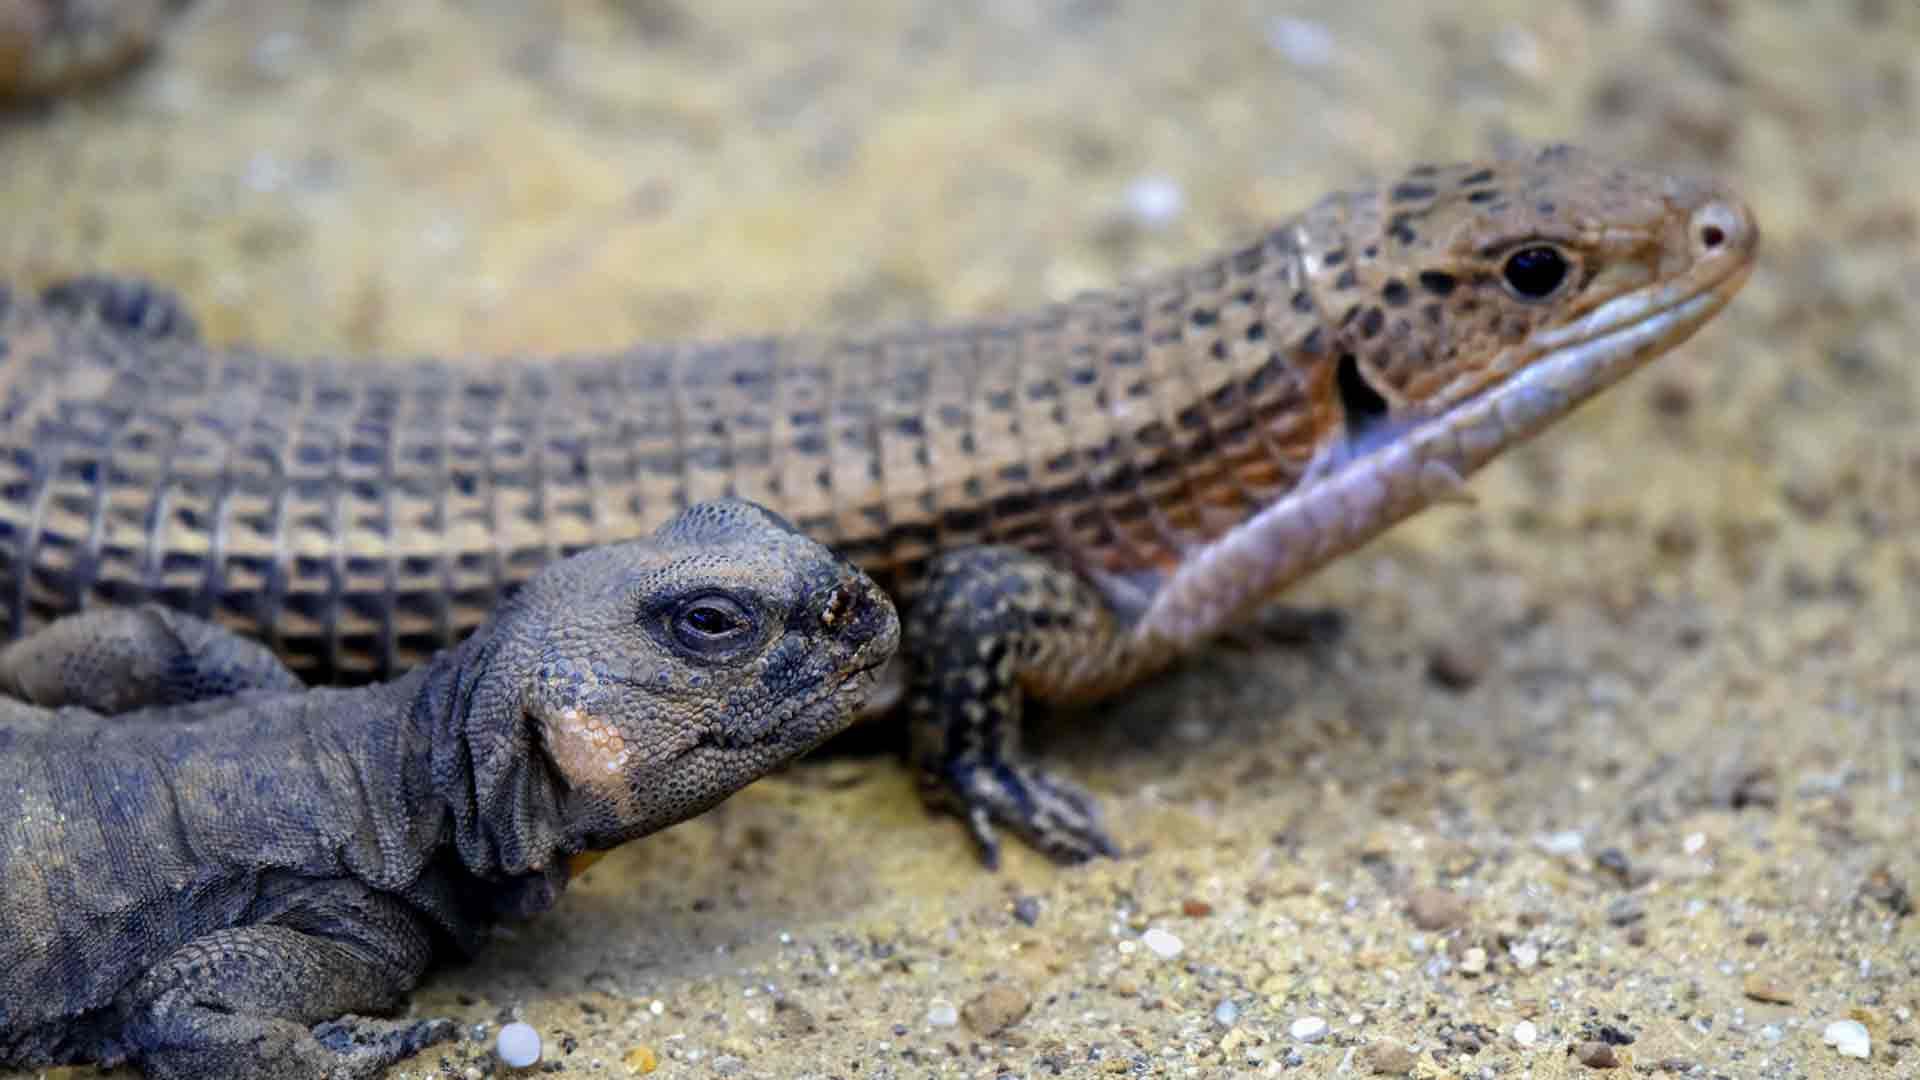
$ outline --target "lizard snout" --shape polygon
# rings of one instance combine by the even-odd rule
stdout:
[[[896,610],[891,600],[877,584],[849,565],[843,578],[827,590],[819,612],[823,626],[855,650],[849,675],[875,670],[891,658],[899,643],[900,626]]]

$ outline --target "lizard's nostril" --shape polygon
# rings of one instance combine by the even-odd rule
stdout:
[[[852,612],[857,603],[857,599],[853,590],[843,586],[836,586],[830,591],[822,616],[823,625],[831,629],[839,627]]]
[[[1737,252],[1751,246],[1754,230],[1750,216],[1744,208],[1724,200],[1715,200],[1702,206],[1694,212],[1692,220],[1699,256],[1713,255],[1730,251]]]

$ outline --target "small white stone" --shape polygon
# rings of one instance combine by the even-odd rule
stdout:
[[[1213,1020],[1218,1026],[1230,1028],[1236,1023],[1240,1015],[1239,1006],[1230,998],[1220,1000],[1213,1012]]]
[[[1823,1041],[1828,1045],[1834,1046],[1841,1056],[1865,1060],[1871,1057],[1871,1040],[1869,1032],[1863,1024],[1854,1020],[1841,1020],[1828,1024],[1824,1030]]]
[[[1156,927],[1149,929],[1142,934],[1140,941],[1148,949],[1163,959],[1171,959],[1179,955],[1184,950],[1184,945],[1178,937],[1163,929]]]
[[[1512,1034],[1515,1043],[1523,1047],[1532,1047],[1538,1039],[1538,1028],[1532,1021],[1521,1021],[1514,1026]]]
[[[1150,175],[1135,179],[1127,188],[1126,199],[1130,212],[1141,224],[1152,227],[1159,227],[1170,223],[1181,214],[1185,206],[1184,191],[1176,181],[1164,176]]]
[[[1326,65],[1333,58],[1334,38],[1330,31],[1320,23],[1301,18],[1277,17],[1270,22],[1267,37],[1269,44],[1289,61],[1302,67],[1318,67]]]
[[[1538,838],[1537,843],[1546,854],[1564,857],[1577,855],[1584,849],[1584,835],[1576,830],[1567,830]]]
[[[1522,972],[1529,971],[1538,965],[1540,957],[1540,952],[1537,946],[1527,943],[1515,943],[1509,947],[1509,954],[1517,970]]]
[[[524,1022],[517,1021],[506,1024],[500,1029],[496,1042],[496,1051],[501,1060],[509,1067],[519,1069],[529,1068],[540,1061],[542,1050],[541,1037],[531,1025]]]
[[[959,1014],[956,1006],[952,1002],[942,999],[935,999],[930,1003],[927,1015],[927,1022],[930,1026],[943,1028],[956,1026],[959,1021]]]
[[[1688,835],[1683,839],[1682,848],[1685,854],[1692,855],[1698,854],[1706,846],[1707,838],[1703,833],[1696,832]]]
[[[1308,1043],[1316,1043],[1327,1037],[1331,1027],[1325,1019],[1315,1016],[1307,1016],[1294,1020],[1289,1028],[1289,1035],[1297,1041]]]

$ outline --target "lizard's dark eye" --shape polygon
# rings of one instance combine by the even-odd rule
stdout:
[[[1554,247],[1543,245],[1532,245],[1516,251],[1507,258],[1502,271],[1504,281],[1515,296],[1527,300],[1540,300],[1554,293],[1565,279],[1569,268],[1566,258]]]
[[[695,652],[712,653],[733,647],[752,635],[754,624],[751,614],[740,604],[724,595],[710,594],[691,599],[677,608],[671,619],[671,628],[675,638],[681,645]]]

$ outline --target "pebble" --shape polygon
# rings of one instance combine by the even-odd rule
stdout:
[[[1475,946],[1464,951],[1459,962],[1459,970],[1463,975],[1474,976],[1480,975],[1488,969],[1489,961],[1488,953],[1483,947]]]
[[[952,1027],[958,1025],[960,1017],[958,1008],[951,1002],[939,998],[931,1002],[927,1014],[927,1023],[934,1027]]]
[[[1040,905],[1037,898],[1030,896],[1025,896],[1016,900],[1012,908],[1013,918],[1025,925],[1031,927],[1037,924],[1040,916]]]
[[[1538,1028],[1532,1021],[1521,1021],[1514,1026],[1512,1034],[1515,1043],[1523,1047],[1532,1047],[1538,1040]]]
[[[658,1068],[658,1056],[649,1045],[641,1044],[633,1047],[627,1051],[622,1060],[626,1068],[630,1073],[643,1075],[653,1073]]]
[[[1574,1048],[1575,1055],[1584,1065],[1594,1069],[1610,1069],[1618,1067],[1619,1061],[1612,1046],[1606,1042],[1596,1041],[1587,1041],[1579,1044]]]
[[[1610,924],[1617,927],[1629,926],[1645,917],[1645,908],[1643,902],[1633,895],[1619,897],[1609,903],[1606,916]]]
[[[1849,1019],[1832,1022],[1823,1031],[1823,1042],[1836,1048],[1840,1056],[1866,1060],[1871,1056],[1871,1040],[1869,1030],[1858,1021]]]
[[[1542,851],[1549,855],[1558,856],[1572,856],[1580,854],[1584,848],[1584,834],[1575,830],[1568,830],[1546,835],[1537,838],[1536,842]]]
[[[1182,941],[1175,935],[1158,927],[1147,929],[1140,939],[1143,945],[1162,959],[1171,959],[1181,954],[1184,948]]]
[[[1418,1067],[1418,1057],[1403,1045],[1391,1041],[1381,1040],[1368,1044],[1361,1053],[1362,1062],[1373,1075],[1394,1076],[1408,1076]]]
[[[774,1017],[783,1033],[790,1036],[798,1036],[812,1033],[818,1029],[818,1022],[809,1010],[787,999],[781,999],[775,1002]]]
[[[1277,17],[1269,23],[1267,38],[1270,45],[1289,61],[1302,67],[1321,67],[1333,60],[1335,41],[1332,33],[1321,23],[1294,17]]]
[[[1213,1019],[1216,1024],[1222,1027],[1232,1027],[1237,1021],[1240,1015],[1239,1006],[1231,999],[1223,999],[1218,1003],[1213,1012]]]
[[[519,1020],[502,1026],[496,1040],[496,1053],[505,1064],[512,1068],[520,1069],[529,1068],[540,1061],[542,1050],[541,1036],[531,1025]]]
[[[1540,949],[1531,943],[1517,942],[1509,947],[1509,954],[1517,971],[1524,972],[1531,971],[1538,965],[1540,957]]]
[[[1132,216],[1143,225],[1154,227],[1167,225],[1179,217],[1185,207],[1184,191],[1178,183],[1164,176],[1143,176],[1133,181],[1127,188],[1126,200]]]
[[[961,1017],[969,1028],[983,1037],[994,1036],[1019,1022],[1030,1009],[1030,997],[1023,991],[1004,982],[992,985],[961,1007]]]
[[[1466,900],[1450,890],[1436,887],[1420,889],[1408,898],[1407,909],[1409,917],[1416,927],[1428,931],[1441,931],[1462,925],[1468,919],[1468,906]]]
[[[1307,1016],[1295,1020],[1289,1027],[1289,1035],[1298,1042],[1316,1043],[1327,1037],[1331,1028],[1325,1019],[1315,1016]]]
[[[1750,999],[1761,1002],[1784,1005],[1793,1003],[1793,994],[1791,988],[1764,973],[1756,972],[1746,976],[1743,985],[1743,993]]]
[[[1428,654],[1427,675],[1434,684],[1449,691],[1466,692],[1483,679],[1494,661],[1494,653],[1481,641],[1471,640],[1446,642],[1433,648]]]

